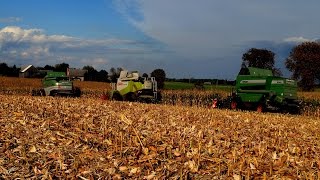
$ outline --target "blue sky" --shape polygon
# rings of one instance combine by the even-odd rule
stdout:
[[[303,1],[297,0],[270,0],[266,1],[236,0],[98,0],[56,0],[52,1],[36,0],[0,0],[0,61],[8,64],[20,66],[28,64],[32,64],[36,66],[53,65],[64,62],[73,67],[81,68],[86,65],[90,65],[99,70],[104,69],[108,70],[112,67],[120,67],[130,70],[138,70],[142,73],[148,73],[157,68],[165,69],[168,77],[183,78],[220,78],[233,79],[238,72],[241,62],[242,54],[251,48],[266,48],[276,53],[276,64],[288,77],[289,73],[284,68],[284,61],[293,47],[302,42],[319,40],[320,25],[319,20],[319,13],[320,1],[314,0]]]

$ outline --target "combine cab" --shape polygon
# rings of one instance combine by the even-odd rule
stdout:
[[[251,67],[246,67],[241,69],[237,77],[235,90],[229,98],[225,101],[227,105],[230,109],[246,109],[255,110],[260,112],[265,111],[275,111],[280,112],[299,113],[299,102],[297,96],[297,85],[296,81],[289,79],[281,77],[274,76],[271,70],[257,68]]]
[[[40,89],[36,89],[32,90],[32,95],[35,96],[64,96],[79,97],[81,96],[81,92],[79,88],[73,86],[73,82],[69,80],[69,79],[64,72],[48,72],[48,74],[46,75],[42,81],[42,86],[44,86]]]
[[[154,77],[147,78],[139,77],[139,73],[136,71],[131,72],[125,71],[121,71],[120,74],[119,78],[117,79],[117,83],[112,83],[111,99],[116,100],[123,101],[121,100],[128,101],[153,102],[157,102],[161,100],[161,95],[158,90],[157,87],[157,83]]]

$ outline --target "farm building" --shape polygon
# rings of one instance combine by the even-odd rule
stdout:
[[[19,73],[19,77],[22,78],[26,78],[35,77],[38,73],[37,67],[36,69],[33,65],[29,65],[21,67],[21,69]]]
[[[76,80],[84,81],[84,77],[86,72],[87,74],[87,70],[78,69],[74,68],[69,68],[67,71],[67,75],[71,78],[69,79]]]

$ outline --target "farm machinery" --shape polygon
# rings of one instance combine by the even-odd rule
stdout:
[[[125,101],[137,101],[142,102],[153,103],[161,101],[161,95],[157,88],[157,82],[154,77],[140,77],[138,71],[134,71],[130,72],[124,70],[120,72],[120,75],[116,82],[118,83],[112,83],[112,90],[110,93],[110,97],[112,100]]]
[[[79,97],[81,96],[81,92],[80,88],[76,87],[74,87],[73,82],[69,80],[69,79],[64,72],[48,72],[46,76],[42,79],[42,88],[38,89],[33,89],[32,92],[32,96],[64,96]]]
[[[257,68],[251,67],[242,67],[236,79],[236,84],[235,88],[231,94],[225,99],[220,99],[218,98],[214,99],[212,107],[215,108],[245,109],[251,110],[255,110],[259,112],[268,111],[295,113],[299,113],[300,109],[297,93],[297,81],[277,76],[274,76],[271,70]]]

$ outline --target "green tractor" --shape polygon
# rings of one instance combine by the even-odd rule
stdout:
[[[297,81],[277,76],[274,76],[271,70],[257,68],[251,67],[243,67],[240,71],[236,79],[236,85],[232,95],[227,98],[224,102],[219,104],[221,106],[227,107],[231,109],[242,109],[255,110],[259,112],[268,111],[282,112],[289,113],[299,113],[300,111],[299,103],[297,95]]]
[[[32,96],[62,96],[79,97],[81,96],[81,92],[80,88],[76,87],[73,86],[73,82],[69,80],[69,79],[64,72],[48,72],[46,76],[42,79],[42,85],[43,87],[39,89],[33,89],[32,92]]]
[[[140,77],[138,71],[134,71],[130,72],[124,70],[120,72],[120,75],[116,82],[118,83],[112,83],[112,90],[110,96],[112,100],[125,101],[135,101],[151,103],[155,103],[161,101],[161,95],[157,88],[157,82],[154,77]]]

